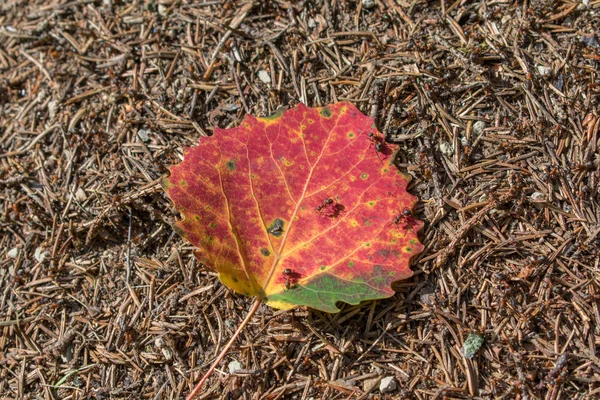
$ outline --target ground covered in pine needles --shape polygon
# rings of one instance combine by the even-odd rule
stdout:
[[[427,248],[414,262],[415,277],[398,284],[395,298],[348,307],[336,316],[303,309],[285,313],[263,306],[199,397],[206,399],[459,399],[579,399],[600,397],[599,184],[600,0],[581,1],[267,0],[261,2],[181,0],[122,1],[118,0],[4,0],[0,12],[0,399],[178,399],[187,394],[241,321],[253,300],[228,291],[211,271],[194,260],[192,247],[174,234],[169,224],[179,217],[160,188],[160,180],[182,157],[182,151],[216,128],[236,126],[247,113],[264,116],[302,101],[312,107],[347,99],[373,118],[389,140],[402,146],[395,163],[413,177],[411,192],[421,198],[415,215],[427,222],[420,235]],[[470,333],[481,334],[486,341],[472,359],[464,357],[463,344]],[[393,376],[398,388],[381,394],[379,380]],[[228,363],[238,361],[242,369],[230,375]]]

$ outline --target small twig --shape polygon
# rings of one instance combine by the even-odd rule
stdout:
[[[456,250],[457,245],[466,235],[477,222],[493,208],[505,201],[505,197],[497,200],[490,200],[488,204],[479,211],[465,223],[462,226],[455,234],[453,240],[449,243],[447,247],[441,250],[436,260],[436,266],[438,268],[446,262],[450,256],[452,256]]]
[[[126,281],[128,285],[130,281],[131,269],[131,245],[132,223],[132,214],[131,207],[127,207],[129,214],[128,232],[127,243],[127,251],[126,256],[127,260]]]
[[[239,80],[237,72],[237,64],[234,60],[232,67],[232,71],[234,78],[235,83],[241,99],[244,109],[247,114],[250,114],[250,111],[245,99]]]
[[[50,82],[54,82],[50,74],[49,73],[41,63],[32,56],[24,51],[24,50],[20,49],[19,52],[30,61],[36,65]]]
[[[32,321],[38,317],[32,316],[31,317],[27,317],[22,319],[18,319],[18,318],[14,320],[0,321],[0,327],[7,326],[20,325],[18,324],[26,323]]]
[[[254,302],[251,308],[245,318],[240,324],[235,332],[229,341],[224,347],[221,352],[217,357],[208,370],[192,391],[186,398],[186,400],[192,400],[198,393],[206,381],[211,375],[214,370],[227,354],[229,350],[239,335],[249,322],[258,309],[261,303],[262,303],[261,299],[257,297]]]

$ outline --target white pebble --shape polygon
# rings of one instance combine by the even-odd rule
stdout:
[[[138,137],[144,142],[148,142],[149,140],[149,131],[145,129],[139,129],[137,133]]]
[[[228,369],[230,374],[233,374],[242,369],[242,365],[236,360],[232,361],[228,364]]]
[[[447,157],[451,157],[454,152],[453,146],[449,143],[445,141],[442,141],[439,146],[440,151]]]
[[[54,100],[51,100],[48,104],[47,106],[50,118],[50,120],[54,119],[55,115],[56,116],[58,109],[58,102]]]
[[[370,9],[376,6],[375,0],[362,0],[362,8],[365,9]]]
[[[543,201],[545,198],[544,194],[540,192],[535,192],[530,195],[531,199],[535,201]]]
[[[162,4],[159,4],[158,7],[158,12],[161,16],[165,17],[168,15],[168,11],[169,11],[168,7]]]
[[[543,76],[549,76],[552,71],[553,70],[549,67],[541,65],[538,65],[537,68],[539,73]]]
[[[486,126],[485,122],[481,121],[478,121],[473,124],[473,132],[475,135],[479,135],[482,133]]]
[[[13,259],[17,257],[19,252],[19,249],[15,247],[15,248],[10,249],[7,253],[7,255],[8,257]]]
[[[48,251],[46,251],[40,247],[37,247],[34,253],[34,258],[39,262],[43,262],[46,257],[48,253]]]
[[[85,192],[82,188],[78,188],[76,192],[75,191],[75,196],[76,200],[82,203],[86,201],[87,197],[87,196]]]
[[[258,73],[258,77],[262,82],[266,84],[270,84],[271,82],[271,78],[269,73],[265,70],[259,70]]]
[[[391,376],[389,376],[383,378],[380,383],[379,389],[381,393],[387,393],[395,391],[397,388],[397,384],[395,378]]]

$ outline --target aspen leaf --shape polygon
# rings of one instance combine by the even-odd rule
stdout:
[[[417,199],[405,191],[409,180],[391,163],[396,145],[387,144],[373,122],[350,103],[343,102],[320,108],[309,108],[301,104],[292,109],[264,118],[247,115],[239,127],[228,129],[215,129],[213,136],[201,139],[200,144],[186,151],[182,162],[171,168],[171,174],[164,182],[164,188],[183,217],[174,227],[180,234],[198,248],[197,256],[202,263],[218,272],[221,282],[237,292],[254,297],[281,310],[303,305],[328,312],[338,312],[337,302],[357,304],[365,300],[387,298],[394,294],[391,283],[411,276],[410,259],[423,250],[416,234],[423,224],[410,213]]]

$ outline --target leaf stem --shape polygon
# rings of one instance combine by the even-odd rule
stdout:
[[[190,394],[186,398],[186,400],[192,400],[199,392],[203,385],[226,355],[239,335],[249,322],[259,307],[262,302],[260,298],[257,297],[248,313],[244,319],[240,324],[235,332],[229,341],[225,346],[207,371],[202,378],[194,388]]]

